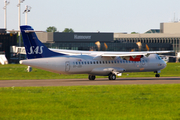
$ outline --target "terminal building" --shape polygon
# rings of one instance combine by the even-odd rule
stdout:
[[[129,42],[134,43],[139,42],[144,43],[149,45],[150,44],[160,44],[158,43],[167,44],[171,44],[175,53],[176,53],[180,52],[180,22],[173,22],[171,23],[160,23],[160,29],[151,29],[146,32],[147,33],[141,34],[128,34],[114,33],[114,40],[119,41]],[[157,48],[153,47],[151,47],[150,50],[158,50]],[[166,48],[159,48],[159,50],[169,50]]]
[[[141,50],[144,51],[146,50],[146,44],[150,47],[150,51],[169,50],[173,50],[177,53],[178,52],[180,52],[179,39],[180,41],[180,22],[175,22],[177,23],[161,23],[160,25],[160,29],[151,29],[146,32],[147,33],[140,34],[136,34],[116,33],[103,33],[99,32],[95,33],[63,33],[59,32],[49,33],[37,33],[38,38],[47,46],[53,48],[65,49],[76,50],[98,50],[97,46],[96,46],[95,42],[99,41],[101,44],[101,49],[99,50],[114,51],[131,51],[133,48],[135,51],[139,51],[139,47],[135,44],[138,42],[142,42],[142,46]],[[106,50],[104,47],[104,43],[106,43],[108,47]]]

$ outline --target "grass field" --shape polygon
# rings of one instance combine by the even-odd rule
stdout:
[[[104,86],[82,86],[60,87],[16,87],[0,88],[0,120],[55,120],[53,119],[62,120],[68,119],[75,120],[92,120],[99,119],[106,120],[104,119],[114,120],[118,119],[119,120],[157,120],[161,119],[166,120],[180,120],[180,84],[169,84],[167,85],[126,85]]]
[[[98,119],[107,120],[105,119],[114,120],[119,119],[123,120],[127,120],[131,119],[136,120],[157,120],[161,119],[166,120],[180,120],[180,84],[170,84],[166,85],[114,85],[110,86],[106,85],[102,86],[70,86],[62,87],[64,86],[56,87],[8,87],[0,88],[0,120],[63,120],[67,119],[76,120],[100,120]],[[80,78],[87,78],[87,75],[61,75],[54,73],[49,72],[34,68],[30,73],[26,72],[27,66],[16,64],[9,65],[0,65],[0,72],[1,80],[5,80],[36,79],[57,79]],[[167,68],[161,71],[161,76],[165,77],[168,76],[180,76],[180,63],[168,63]],[[154,77],[154,73],[150,72],[143,73],[124,73],[122,77]]]
[[[54,73],[49,72],[42,70],[34,68],[33,68],[32,72],[27,73],[29,72],[25,71],[27,70],[27,66],[23,65],[15,64],[10,64],[8,65],[0,65],[0,80],[14,80],[31,79],[66,79],[83,78],[88,78],[88,75],[83,74],[73,75],[61,75]],[[165,69],[161,71],[161,77],[178,76],[180,76],[180,63],[168,63],[166,68]],[[123,73],[123,76],[120,77],[153,77],[156,75],[152,72],[143,72],[139,73],[135,72],[137,73]],[[97,76],[97,78],[107,78],[107,76]],[[5,71],[7,72],[4,72]]]

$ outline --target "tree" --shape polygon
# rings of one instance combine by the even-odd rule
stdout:
[[[57,32],[57,28],[53,26],[51,26],[47,28],[46,31],[49,32]]]
[[[138,32],[131,32],[131,34],[138,34]]]
[[[62,32],[70,33],[73,33],[74,32],[73,29],[69,28],[65,28],[63,32],[62,30]]]

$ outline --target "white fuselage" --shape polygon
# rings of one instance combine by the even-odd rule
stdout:
[[[158,71],[166,67],[166,63],[156,54],[151,54],[147,57],[144,56],[139,62],[131,61],[124,60],[119,57],[111,58],[101,58],[95,59],[94,60],[95,56],[85,55],[66,55],[58,57],[43,58],[33,59],[23,60],[19,63],[23,64],[38,68],[57,73],[64,74],[86,74],[99,75],[106,76],[112,72],[122,73],[125,72],[139,72],[154,71]]]

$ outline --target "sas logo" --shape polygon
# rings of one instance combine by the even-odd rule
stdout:
[[[35,46],[31,46],[30,48],[30,52],[27,53],[30,54],[42,54],[43,52],[43,47],[45,46],[37,46],[35,49]],[[33,49],[34,49],[34,50],[33,51]]]

